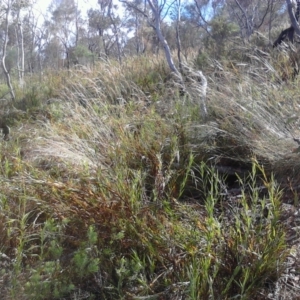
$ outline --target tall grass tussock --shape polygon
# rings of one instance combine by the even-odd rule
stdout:
[[[298,212],[299,148],[295,141],[299,136],[298,78],[284,82],[282,71],[289,66],[282,53],[263,54],[255,48],[248,46],[245,57],[232,57],[216,60],[207,58],[203,72],[208,80],[206,103],[208,116],[204,118],[201,112],[201,83],[193,77],[199,67],[195,61],[187,62],[183,88],[174,79],[162,57],[156,56],[129,58],[121,65],[113,61],[99,63],[94,68],[79,68],[58,74],[49,72],[42,78],[30,78],[25,91],[16,90],[17,99],[14,110],[8,107],[4,116],[12,131],[10,140],[0,142],[0,197],[0,283],[1,299],[271,299],[296,299],[300,288],[297,279],[299,272]]]

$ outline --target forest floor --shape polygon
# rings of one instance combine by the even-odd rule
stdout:
[[[251,46],[242,62],[208,60],[203,71],[208,81],[207,97],[202,99],[201,84],[197,77],[196,64],[185,68],[184,87],[172,77],[163,58],[158,56],[130,58],[121,66],[115,62],[100,63],[92,68],[80,68],[59,72],[50,71],[41,78],[29,78],[25,91],[16,89],[17,101],[13,104],[3,100],[1,120],[11,127],[10,140],[0,142],[0,289],[2,299],[259,299],[298,299],[300,292],[300,209],[298,196],[300,192],[299,99],[299,79],[283,80],[286,64],[270,55],[262,56]],[[203,113],[203,99],[207,108],[208,114]]]

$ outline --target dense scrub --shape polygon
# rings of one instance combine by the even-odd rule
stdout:
[[[298,255],[297,232],[299,148],[293,139],[298,133],[298,78],[288,81],[283,73],[291,67],[283,52],[263,53],[248,45],[244,57],[237,56],[217,61],[206,58],[204,72],[208,79],[208,92],[207,97],[208,117],[203,120],[200,108],[200,83],[193,79],[193,72],[197,70],[197,64],[189,63],[190,71],[186,73],[184,92],[169,72],[162,57],[130,58],[121,66],[114,62],[99,64],[92,69],[78,69],[56,74],[49,72],[42,80],[29,78],[26,92],[16,91],[18,100],[14,109],[9,108],[4,116],[12,129],[11,140],[1,142],[0,195],[1,278],[0,285],[2,299],[277,299],[289,299],[297,295]],[[294,282],[286,288],[284,282],[288,280]],[[295,273],[288,273],[293,266]]]

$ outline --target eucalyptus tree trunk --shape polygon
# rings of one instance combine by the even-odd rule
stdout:
[[[159,4],[162,3],[158,0],[146,0],[150,7],[152,14],[150,19],[148,14],[132,2],[127,0],[119,0],[124,3],[129,7],[136,10],[140,13],[147,19],[148,23],[155,31],[158,38],[164,49],[165,56],[169,67],[174,74],[176,75],[178,83],[181,85],[182,92],[185,93],[185,84],[181,74],[176,67],[172,58],[170,48],[162,32],[161,27],[161,14],[163,9],[166,2],[163,2],[164,4]],[[192,72],[193,77],[199,78],[199,81],[196,82],[195,81],[197,91],[200,92],[200,98],[199,102],[200,108],[200,115],[202,115],[205,121],[207,115],[206,98],[207,84],[207,80],[203,73],[201,71],[197,72]],[[180,20],[180,16],[181,15],[177,16],[177,20]],[[179,29],[178,32],[178,41],[180,41],[179,36]],[[202,84],[199,85],[200,80]],[[179,13],[179,7],[178,9],[178,15]]]
[[[287,6],[288,11],[291,22],[291,26],[288,28],[282,31],[276,40],[273,44],[273,47],[277,47],[279,45],[286,39],[288,39],[292,44],[294,41],[294,33],[296,32],[297,35],[300,35],[300,28],[298,23],[300,12],[300,0],[286,0]]]
[[[182,66],[181,51],[181,47],[180,30],[181,12],[181,0],[178,0],[177,4],[177,8],[176,25],[176,37],[177,51],[177,55],[179,64],[179,68],[182,73]]]
[[[18,25],[17,32],[18,50],[18,65],[19,83],[20,87],[23,87],[24,83],[24,73],[25,65],[24,46],[24,42],[23,29],[21,21],[18,15]]]
[[[116,21],[113,15],[112,10],[112,0],[110,0],[110,2],[108,6],[108,15],[110,19],[111,23],[113,27],[113,32],[115,36],[116,40],[117,47],[118,59],[118,60],[121,65],[122,61],[121,52],[121,48],[119,36],[119,30],[117,26]]]
[[[2,67],[5,75],[7,86],[9,87],[9,91],[13,102],[15,101],[15,95],[13,87],[11,81],[10,75],[5,62],[7,53],[8,34],[9,24],[9,15],[11,11],[11,2],[9,1],[8,0],[7,5],[5,12],[5,28],[3,45],[2,50]]]
[[[156,32],[156,34],[164,49],[166,59],[171,70],[173,72],[180,78],[180,81],[182,81],[182,78],[180,73],[177,69],[172,58],[171,52],[168,44],[162,32],[161,27],[161,17],[160,15],[161,11],[157,0],[147,0],[154,16],[154,28]]]
[[[292,26],[297,34],[298,35],[300,35],[300,29],[298,21],[299,15],[300,5],[300,1],[298,0],[296,1],[286,0],[289,15],[292,25]],[[296,14],[294,8],[295,6],[295,1],[296,3]]]

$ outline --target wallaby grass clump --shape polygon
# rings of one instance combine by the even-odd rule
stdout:
[[[296,120],[288,121],[295,113],[296,84],[288,88],[262,72],[265,67],[277,78],[276,68],[272,68],[272,57],[263,58],[254,54],[249,58],[258,64],[240,65],[236,62],[211,61],[206,75],[210,82],[207,96],[208,118],[205,123],[199,111],[199,95],[195,81],[182,96],[176,89],[159,57],[129,59],[121,66],[112,62],[99,64],[95,69],[72,70],[62,76],[45,74],[51,85],[36,81],[35,86],[42,85],[35,104],[26,101],[26,115],[16,123],[12,141],[0,143],[0,194],[1,274],[0,289],[4,299],[101,299],[206,299],[210,298],[221,299],[264,299],[278,287],[290,252],[286,223],[282,218],[282,202],[284,192],[277,182],[284,183],[286,174],[293,164],[297,167],[298,157],[292,151]],[[289,161],[282,174],[279,164]],[[142,60],[144,68],[138,67]],[[229,174],[233,179],[229,184]]]
[[[3,250],[11,256],[16,255],[6,251],[12,247],[18,254],[12,263],[11,276],[16,276],[20,280],[11,283],[15,289],[11,292],[18,294],[23,284],[28,298],[41,299],[46,295],[56,298],[79,288],[93,294],[110,299],[138,295],[162,294],[166,298],[182,294],[191,299],[197,299],[211,295],[231,295],[237,293],[249,298],[260,287],[277,277],[280,273],[278,266],[287,254],[283,226],[278,225],[279,211],[279,194],[270,182],[269,196],[260,200],[256,187],[253,186],[248,200],[246,193],[238,202],[239,208],[223,212],[219,211],[224,200],[222,194],[222,181],[217,172],[204,163],[194,172],[200,175],[193,177],[202,196],[199,200],[190,203],[180,202],[170,193],[175,190],[172,182],[172,188],[162,187],[162,179],[147,183],[141,171],[127,171],[123,162],[117,164],[113,174],[105,174],[98,172],[94,180],[69,183],[65,185],[57,181],[42,182],[32,179],[31,185],[34,189],[12,206],[13,202],[6,200],[6,205],[10,207],[9,223],[5,222],[9,245]],[[183,188],[189,172],[178,189]],[[263,212],[267,206],[269,215],[264,216]],[[32,199],[34,195],[40,199]]]

